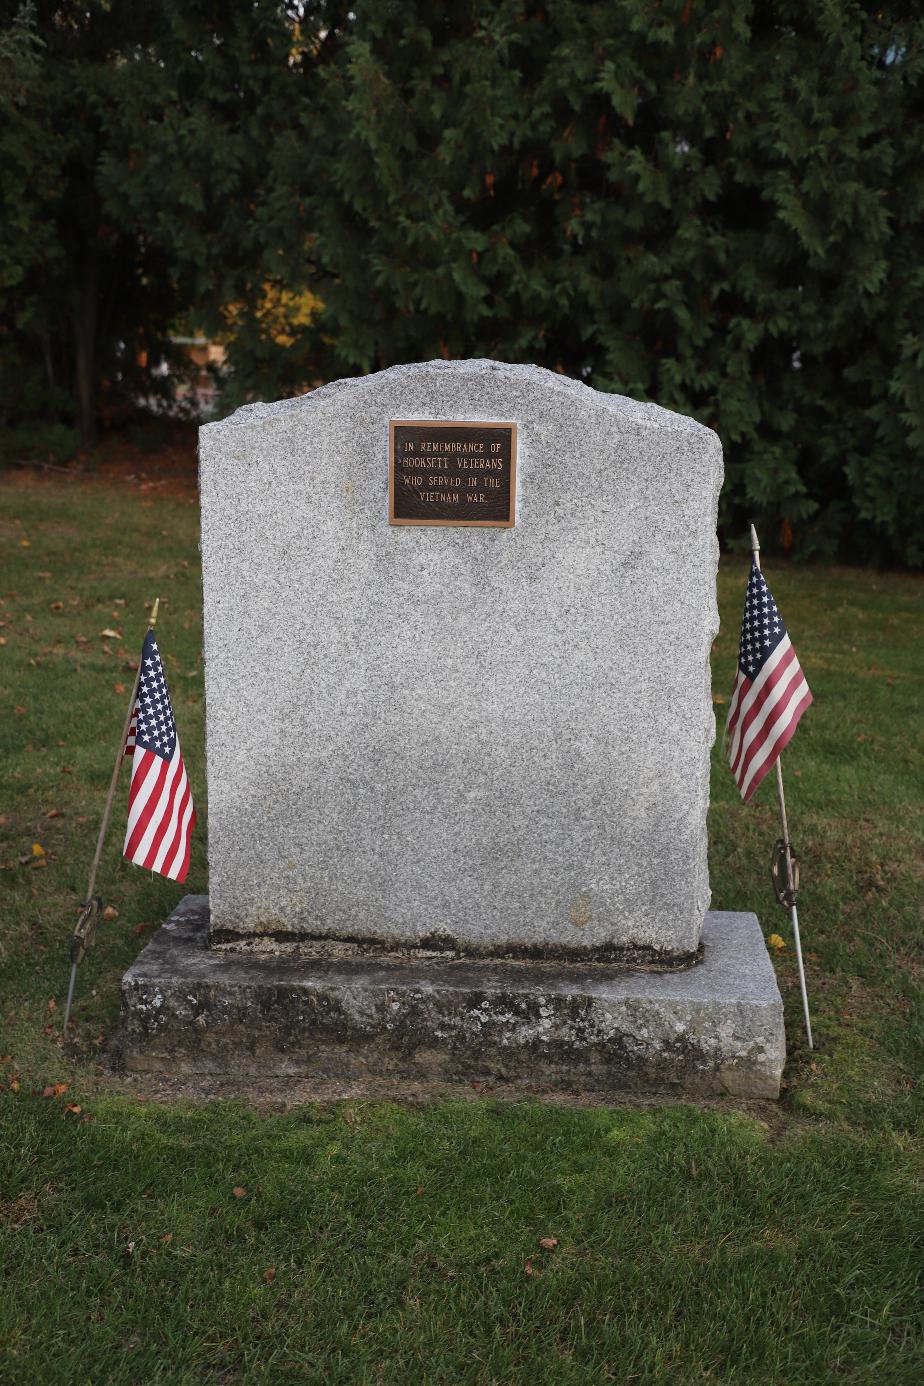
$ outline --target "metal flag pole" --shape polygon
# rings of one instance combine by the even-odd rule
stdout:
[[[775,764],[777,790],[782,837],[780,842],[782,862],[785,872],[785,880],[777,889],[777,897],[783,905],[789,909],[795,946],[807,1041],[809,1050],[814,1048],[797,910],[798,870],[790,841],[780,756],[778,754]],[[752,553],[755,565],[760,569],[760,548],[756,530],[753,523],[750,527]],[[775,853],[771,873],[776,884],[777,858]]]
[[[139,686],[141,669],[139,661],[117,752],[101,822],[94,856],[91,867],[85,900],[72,937],[70,948],[72,962],[62,1030],[66,1032],[73,1000],[78,966],[83,959],[92,941],[102,904],[100,898],[94,895],[95,883],[108,826]],[[148,625],[151,630],[156,625],[159,603],[158,597],[154,602]]]

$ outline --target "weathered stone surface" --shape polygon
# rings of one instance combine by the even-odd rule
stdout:
[[[691,956],[709,903],[705,828],[713,721],[707,657],[717,627],[715,515],[722,470],[718,437],[690,419],[587,387],[535,367],[439,360],[336,383],[297,400],[248,407],[200,432],[205,617],[210,877],[214,937],[332,938],[564,957]],[[391,418],[516,422],[518,432],[516,525],[511,529],[397,528],[387,524],[388,427]]]
[[[143,952],[122,982],[122,1059],[128,1070],[182,1074],[309,1075],[321,1080],[393,1079],[496,1082],[550,1090],[612,1092],[642,1089],[776,1098],[785,1056],[782,1003],[757,921],[753,914],[709,913],[703,926],[703,962],[682,970],[625,972],[607,965],[391,959],[383,956],[335,960],[236,954],[207,948],[208,897],[188,896]]]

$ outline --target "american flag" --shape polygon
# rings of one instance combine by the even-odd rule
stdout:
[[[726,754],[742,798],[747,803],[792,736],[805,709],[813,699],[778,609],[756,561],[751,565],[739,645],[737,675],[732,693],[725,734]]]
[[[123,854],[129,861],[182,883],[188,872],[191,836],[196,817],[159,650],[152,630],[147,631],[142,650],[137,696],[124,753],[132,757],[127,829]]]

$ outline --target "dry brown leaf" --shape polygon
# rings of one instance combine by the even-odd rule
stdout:
[[[558,1238],[551,1236],[547,1236],[539,1239],[539,1244],[542,1249],[550,1251],[555,1249],[558,1245]]]
[[[276,1272],[275,1267],[268,1267],[263,1273],[263,1279],[266,1284],[271,1284],[275,1278]]]
[[[160,1240],[162,1244],[169,1244],[173,1239],[174,1235],[171,1231],[162,1236]]]
[[[64,816],[63,811],[55,808],[47,811],[45,815],[46,819],[51,819]]]
[[[122,639],[122,632],[111,628],[105,628],[100,634],[102,638],[109,639]]]
[[[10,1083],[10,1090],[15,1093],[18,1093],[20,1090],[20,1084],[17,1078],[13,1078]]]
[[[242,1186],[237,1186],[232,1189],[233,1196],[236,1198],[241,1198],[245,1196],[247,1192],[246,1188]]]
[[[119,918],[119,911],[110,905],[104,908],[101,916],[103,920],[109,922]]]
[[[56,1097],[62,1096],[68,1091],[68,1083],[58,1081],[53,1086],[53,1095]]]
[[[50,1013],[54,1013],[57,1009],[57,1004],[54,998],[49,998],[47,1005],[47,1011]]]
[[[64,603],[60,601],[56,601],[50,604],[50,610],[55,611],[63,609]]]
[[[524,1273],[527,1277],[531,1277],[535,1274],[533,1265],[531,1260],[526,1260],[524,1267]]]
[[[136,936],[140,935],[143,932],[152,926],[148,923],[140,923],[132,927],[132,934]]]
[[[116,683],[114,686],[114,691],[118,694],[123,694],[126,690],[126,685],[122,683]]]
[[[81,1114],[82,1108],[80,1104],[72,1103],[65,1104],[64,1113],[72,1113],[73,1115],[77,1115]]]
[[[42,1096],[46,1098],[54,1096],[54,1090],[53,1085],[48,1085],[43,1089]]]

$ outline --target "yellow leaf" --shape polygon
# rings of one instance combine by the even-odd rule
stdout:
[[[31,546],[31,542],[27,539],[20,539],[20,547],[27,548]]]
[[[786,946],[785,940],[778,934],[774,933],[769,936],[767,941],[769,946],[779,951],[785,948]]]
[[[45,854],[45,850],[39,842],[33,842],[31,851],[33,857],[43,857]]]

